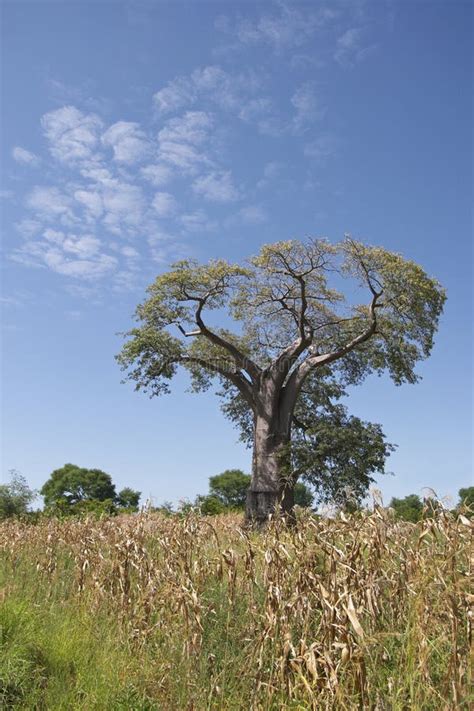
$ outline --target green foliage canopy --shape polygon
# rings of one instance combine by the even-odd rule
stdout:
[[[117,504],[122,508],[132,511],[136,511],[138,508],[141,492],[134,490],[129,487],[124,487],[118,494],[116,498]]]
[[[367,494],[370,485],[375,481],[374,476],[385,472],[386,459],[395,448],[393,444],[387,442],[381,426],[349,415],[346,407],[339,402],[346,394],[341,373],[337,378],[327,369],[310,374],[306,381],[296,405],[292,424],[291,463],[294,474],[312,486],[316,503],[329,503],[345,508],[349,505],[358,505]],[[219,393],[223,400],[222,408],[225,415],[240,429],[240,438],[249,448],[253,444],[253,415],[246,402],[233,387],[223,387]]]
[[[210,477],[209,482],[209,488],[210,494],[218,498],[225,507],[230,508],[240,508],[244,506],[249,485],[252,478],[239,469],[231,469],[223,471],[221,474]]]
[[[27,513],[30,505],[36,497],[36,492],[30,488],[24,476],[15,470],[11,470],[10,474],[11,478],[9,483],[0,485],[0,520],[9,517],[22,515]]]
[[[69,463],[61,468],[53,471],[50,477],[43,486],[40,492],[44,499],[45,506],[49,507],[61,500],[65,501],[68,505],[74,505],[82,501],[95,500],[100,501],[115,500],[116,496],[115,487],[109,474],[99,469],[88,469]]]
[[[390,507],[394,509],[397,517],[403,520],[415,523],[421,519],[423,511],[423,503],[419,496],[415,494],[405,496],[404,498],[391,498]]]
[[[282,376],[302,382],[312,369],[344,360],[345,373],[356,382],[369,373],[388,371],[395,383],[416,382],[418,378],[414,370],[418,360],[428,357],[445,299],[444,289],[415,263],[380,247],[367,246],[347,236],[342,242],[334,245],[324,240],[290,241],[265,245],[259,254],[242,266],[214,259],[205,266],[189,259],[177,262],[170,271],[159,276],[148,289],[148,299],[135,310],[139,326],[131,330],[121,352],[117,357],[119,364],[138,389],[144,389],[154,396],[168,391],[170,381],[180,364],[190,372],[197,390],[209,387],[213,377],[230,382],[250,401],[249,379],[255,380],[261,370],[280,358]],[[209,327],[204,314],[225,308],[236,323],[235,331]],[[348,291],[353,297],[345,297],[339,288],[347,277],[356,283]],[[360,287],[369,293],[369,301],[357,302]]]

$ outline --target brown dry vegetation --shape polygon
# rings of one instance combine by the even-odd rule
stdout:
[[[183,518],[148,514],[99,520],[44,520],[35,525],[9,521],[0,526],[4,574],[4,633],[3,704],[8,708],[41,709],[157,709],[161,710],[248,709],[468,709],[469,657],[472,629],[469,592],[471,527],[468,519],[442,511],[416,525],[395,521],[387,510],[376,508],[374,512],[328,520],[305,514],[291,531],[275,520],[262,532],[245,532],[237,515],[206,518],[192,513]]]

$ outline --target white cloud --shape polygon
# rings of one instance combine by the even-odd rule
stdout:
[[[180,170],[185,173],[195,174],[200,164],[208,164],[209,160],[206,155],[197,151],[194,147],[184,143],[180,143],[169,141],[164,141],[160,143],[160,155],[161,159],[169,163],[175,168]]]
[[[234,36],[244,45],[264,45],[269,46],[276,52],[298,47],[304,44],[314,35],[315,31],[335,19],[337,12],[329,8],[321,8],[316,10],[300,7],[290,6],[280,2],[275,12],[265,12],[255,19],[251,18],[240,19],[234,24],[227,18],[219,18],[215,25],[217,29]]]
[[[222,171],[218,172],[213,172],[196,178],[193,184],[193,190],[196,194],[201,196],[210,201],[225,203],[235,201],[239,196],[238,191],[233,183],[230,171]]]
[[[102,128],[102,121],[95,113],[85,114],[72,106],[66,106],[43,115],[41,121],[42,127],[49,142],[52,155],[58,160],[65,163],[72,163],[79,161],[90,160],[93,156],[99,141],[99,134]]]
[[[320,161],[332,155],[336,152],[338,145],[337,139],[331,135],[324,135],[309,143],[304,148],[304,155],[310,158]]]
[[[246,121],[250,121],[250,113],[254,114],[260,117],[262,113],[262,108],[269,109],[270,103],[268,98],[255,96],[262,91],[261,80],[255,71],[249,71],[232,74],[215,65],[211,65],[195,69],[188,77],[179,77],[173,80],[165,87],[154,95],[154,102],[160,114],[172,113],[182,109],[192,107],[198,100],[202,103],[207,102],[227,111],[232,111],[238,115],[242,112],[241,118]],[[251,101],[253,96],[256,103],[246,111],[241,109]]]
[[[182,117],[170,119],[165,126],[159,133],[158,138],[160,142],[168,141],[185,142],[195,145],[199,145],[206,141],[213,124],[212,118],[208,113],[201,111],[188,111]]]
[[[197,94],[202,98],[206,98],[224,110],[234,111],[238,112],[241,107],[252,95],[261,90],[261,82],[258,76],[254,71],[231,74],[225,71],[219,66],[212,65],[195,70],[190,77]]]
[[[258,189],[262,189],[266,187],[273,181],[278,178],[284,165],[276,161],[271,161],[264,166],[263,177],[258,181],[256,186]]]
[[[27,206],[38,213],[41,217],[50,219],[62,217],[72,218],[71,203],[70,199],[56,187],[49,187],[35,186],[27,199]]]
[[[91,190],[76,190],[74,193],[74,199],[84,206],[92,219],[96,219],[100,218],[104,210],[103,199],[99,192]]]
[[[364,46],[364,31],[360,28],[355,27],[347,30],[338,38],[334,55],[334,60],[343,67],[350,67],[364,59],[376,49],[377,45],[375,44]]]
[[[84,235],[66,234],[61,231],[50,229],[46,229],[43,234],[44,238],[51,243],[62,247],[63,251],[81,258],[88,258],[97,254],[100,247],[100,241],[92,235]]]
[[[102,196],[105,215],[103,219],[104,223],[110,231],[116,234],[128,233],[133,232],[141,226],[143,222],[146,206],[143,194],[140,188],[132,184],[126,183],[115,178],[103,187]]]
[[[19,146],[15,146],[12,151],[12,155],[15,161],[19,163],[24,165],[37,166],[40,162],[39,157],[35,154]]]
[[[203,210],[200,209],[194,212],[182,215],[179,220],[185,231],[192,232],[205,232],[214,231],[217,227],[217,223],[211,220]]]
[[[101,138],[104,145],[113,149],[114,157],[116,161],[128,164],[132,164],[145,158],[150,152],[150,145],[144,133],[140,128],[138,124],[134,122],[119,121],[108,128]]]
[[[100,278],[108,274],[116,268],[117,262],[115,258],[109,255],[101,254],[95,260],[81,259],[76,260],[67,258],[59,249],[52,249],[46,251],[44,255],[44,263],[53,271],[63,275],[77,278],[90,279]]]
[[[271,100],[266,97],[260,97],[258,98],[250,99],[244,103],[239,113],[239,118],[248,123],[257,123],[257,125],[265,125],[261,122],[266,120],[273,110],[273,106]]]
[[[121,248],[121,252],[126,258],[131,259],[136,259],[140,258],[140,255],[138,251],[134,248],[130,246],[125,246]]]
[[[175,235],[163,231],[157,228],[153,230],[153,233],[148,237],[148,242],[153,260],[161,264],[168,263],[171,259],[182,258],[190,253],[184,246]]]
[[[25,238],[30,238],[41,230],[42,225],[40,221],[32,219],[24,218],[19,223],[15,223],[15,227],[18,232]]]
[[[100,251],[101,243],[94,235],[79,235],[61,232],[57,230],[48,229],[43,232],[43,239],[28,241],[19,249],[14,252],[12,257],[15,261],[29,265],[44,266],[61,275],[88,280],[100,278],[114,270],[117,265],[117,259]]]
[[[163,129],[158,133],[159,151],[159,159],[186,173],[195,173],[200,165],[209,165],[211,162],[205,154],[196,149],[208,140],[213,123],[212,119],[206,112],[186,112],[183,116],[169,120]]]
[[[311,82],[306,82],[297,89],[291,98],[291,102],[296,111],[293,121],[293,125],[296,130],[303,128],[307,123],[320,119],[324,116],[326,109],[317,98],[314,84]]]
[[[175,213],[177,208],[177,204],[175,199],[170,193],[164,192],[157,192],[153,200],[152,205],[159,217],[170,217]]]
[[[162,164],[151,164],[141,168],[141,175],[155,187],[159,187],[169,182],[173,174],[169,166]]]
[[[239,212],[240,218],[244,223],[253,225],[257,224],[261,224],[267,221],[268,215],[262,207],[258,205],[251,205],[242,208]]]
[[[195,99],[195,91],[192,82],[187,78],[180,77],[173,80],[165,87],[154,94],[153,99],[155,106],[160,114],[172,113],[192,103]]]
[[[141,188],[134,184],[112,176],[109,170],[102,168],[81,170],[83,176],[92,181],[88,188],[75,191],[74,196],[86,209],[86,215],[92,220],[102,219],[103,223],[110,232],[119,236],[127,236],[135,233],[137,229],[142,228],[147,212],[146,202]]]

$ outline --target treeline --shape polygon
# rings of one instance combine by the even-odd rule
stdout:
[[[99,469],[88,469],[69,463],[53,471],[39,491],[31,489],[25,477],[15,470],[11,471],[11,479],[8,484],[0,485],[0,519],[14,516],[37,515],[69,515],[104,514],[111,515],[124,512],[132,513],[138,511],[141,493],[129,487],[122,488],[118,493],[110,475]],[[31,506],[39,494],[44,498],[44,511],[31,511]]]
[[[70,463],[54,471],[38,492],[29,487],[27,479],[13,469],[9,483],[0,485],[0,520],[11,517],[27,517],[34,519],[43,516],[98,515],[116,515],[122,513],[136,513],[139,509],[141,493],[129,487],[122,488],[118,493],[110,475],[99,469],[86,469]],[[169,501],[159,506],[146,506],[150,510],[168,515],[185,513],[193,508],[208,516],[235,511],[243,511],[251,476],[238,469],[230,469],[209,478],[209,490],[207,494],[197,496],[194,501],[182,500],[176,509]],[[442,504],[435,498],[422,498],[415,493],[401,498],[392,498],[389,505],[398,519],[415,523],[435,512]],[[474,514],[474,486],[459,489],[459,500],[454,510],[472,518]],[[311,508],[314,503],[314,494],[306,484],[298,482],[295,487],[295,505],[304,508]],[[363,508],[360,502],[348,502],[343,508],[346,513],[353,513]],[[44,510],[31,511],[31,506],[39,494],[44,498]]]

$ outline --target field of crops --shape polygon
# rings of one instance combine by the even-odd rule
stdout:
[[[327,519],[304,515],[290,531],[277,521],[262,531],[245,531],[238,515],[214,517],[145,514],[104,519],[41,520],[35,525],[11,521],[0,525],[2,551],[2,658],[0,674],[0,706],[9,709],[47,709],[197,711],[208,709],[321,709],[436,710],[468,709],[469,651],[472,630],[469,556],[472,532],[468,519],[442,511],[416,525],[394,520],[390,511],[376,508],[373,512]]]

